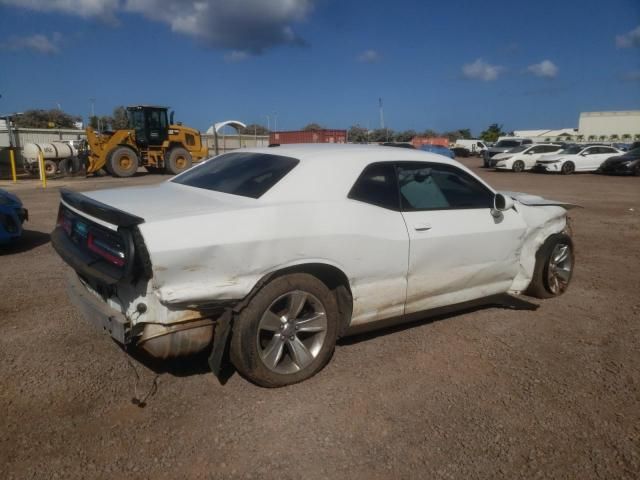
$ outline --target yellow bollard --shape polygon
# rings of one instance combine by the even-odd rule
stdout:
[[[40,150],[39,155],[39,167],[42,184],[43,188],[46,188],[47,182],[46,177],[46,173],[44,167],[44,159],[43,154]]]
[[[13,148],[10,148],[9,152],[11,169],[12,175],[12,179],[14,184],[17,183],[16,168],[15,161],[14,152]]]

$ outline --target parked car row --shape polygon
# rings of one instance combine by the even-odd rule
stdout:
[[[505,152],[496,154],[489,158],[485,157],[485,166],[499,170],[509,170],[515,172],[520,172],[529,170],[553,173],[570,174],[577,172],[593,172],[631,174],[640,176],[640,147],[624,152],[612,146],[596,144],[578,145],[537,144],[517,146]]]

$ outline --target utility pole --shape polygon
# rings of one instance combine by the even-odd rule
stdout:
[[[277,119],[278,117],[277,112],[274,112],[274,131],[276,131],[278,130],[277,125]]]
[[[270,117],[269,115],[265,115],[265,116],[267,120],[267,128],[270,132],[271,131],[270,124]]]
[[[380,123],[380,127],[381,129],[385,129],[384,118],[383,107],[383,103],[382,98],[379,98],[379,107]]]

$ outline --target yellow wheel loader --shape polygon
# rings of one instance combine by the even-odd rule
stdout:
[[[128,177],[134,175],[139,167],[143,166],[153,172],[164,172],[175,175],[191,167],[193,162],[197,162],[208,156],[208,149],[203,143],[199,131],[179,124],[173,124],[173,111],[169,120],[166,107],[141,105],[127,107],[129,128],[107,133],[99,133],[90,127],[86,129],[88,149],[85,153],[86,174],[92,174],[104,169],[112,175],[118,177]]]

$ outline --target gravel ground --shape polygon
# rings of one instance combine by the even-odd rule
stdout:
[[[163,177],[145,174],[131,179],[87,179],[53,180],[44,192],[33,180],[14,186],[3,180],[0,185],[19,194],[31,214],[23,244],[0,255],[0,366],[0,470],[2,478],[216,478],[465,478],[640,478],[640,178],[604,177],[593,175],[560,176],[488,172],[478,167],[480,159],[463,160],[498,189],[529,192],[582,205],[584,209],[571,211],[577,256],[573,285],[563,297],[544,301],[531,300],[540,307],[535,311],[486,308],[341,341],[330,364],[317,376],[299,385],[273,390],[256,387],[236,374],[222,387],[207,370],[205,359],[148,366],[128,357],[116,344],[87,324],[67,301],[63,280],[66,268],[51,247],[48,234],[54,226],[60,186],[80,190],[159,182]],[[133,404],[136,369],[140,396],[158,384],[144,409]]]

